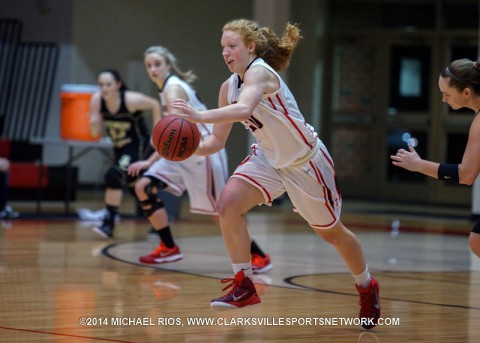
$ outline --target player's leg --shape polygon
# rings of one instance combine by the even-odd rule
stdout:
[[[115,227],[115,219],[118,213],[118,210],[122,200],[123,195],[124,175],[122,171],[116,166],[112,166],[106,171],[105,178],[106,189],[104,198],[105,202],[106,213],[100,226],[92,227],[93,231],[105,238],[112,238]]]
[[[361,325],[366,329],[374,328],[381,314],[379,294],[379,286],[378,281],[371,276],[367,266],[360,242],[356,235],[349,230],[338,220],[334,226],[328,229],[315,229],[315,232],[336,249],[349,269],[355,279],[356,287],[360,295],[360,303],[361,307],[359,316],[362,321]]]
[[[221,297],[212,300],[211,305],[214,309],[237,308],[253,305],[260,303],[260,299],[251,280],[252,272],[252,264],[250,260],[251,243],[245,216],[250,209],[261,204],[271,205],[273,200],[285,192],[285,188],[266,159],[258,152],[254,155],[249,156],[236,170],[223,190],[217,205],[222,233],[226,247],[231,259],[234,275],[229,293]]]
[[[335,172],[331,160],[325,157],[329,153],[325,150],[317,154],[313,159],[304,165],[288,168],[284,171],[280,171],[280,176],[283,180],[288,194],[295,209],[325,241],[334,247],[343,259],[353,276],[360,295],[361,308],[359,317],[364,328],[368,329],[375,326],[380,316],[380,308],[378,282],[370,276],[361,245],[358,237],[344,226],[340,220],[340,216],[342,201],[335,179]]]
[[[204,205],[204,211],[215,211],[214,207],[219,196],[228,179],[228,172],[227,155],[224,149],[207,157],[197,157],[198,161],[195,162],[197,167],[192,168],[185,177],[190,201],[194,208],[199,208]],[[256,241],[252,238],[251,245],[251,259],[253,274],[259,274],[269,272],[273,267],[269,255],[264,252]],[[213,220],[218,223],[218,216],[212,216]],[[214,199],[207,198],[214,193]],[[203,179],[205,182],[198,182]],[[210,208],[208,204],[212,204]]]
[[[231,285],[232,289],[225,296],[211,300],[211,308],[218,309],[238,308],[253,305],[260,303],[260,299],[258,295],[251,279],[253,273],[251,266],[251,256],[250,252],[251,242],[247,227],[245,216],[248,211],[258,204],[264,202],[264,198],[261,192],[256,188],[243,180],[236,178],[231,178],[227,183],[223,190],[219,200],[217,208],[219,213],[220,225],[225,245],[229,254],[232,264],[234,275]]]
[[[158,193],[167,186],[164,182],[150,175],[139,178],[135,186],[135,190],[143,212],[158,235],[160,240],[160,244],[152,253],[139,258],[140,262],[147,263],[164,263],[177,261],[183,257],[178,246],[175,244],[168,220],[168,215],[163,202],[158,196]]]

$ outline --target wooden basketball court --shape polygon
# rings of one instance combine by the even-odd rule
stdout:
[[[139,263],[138,258],[154,249],[157,242],[147,235],[149,227],[145,220],[123,218],[117,225],[115,240],[104,240],[91,231],[90,224],[71,218],[48,215],[41,219],[28,217],[0,224],[0,304],[0,342],[329,342],[477,342],[480,319],[480,260],[472,256],[468,247],[468,233],[472,224],[467,210],[369,205],[365,203],[345,202],[343,222],[361,239],[372,274],[379,280],[383,324],[367,332],[357,325],[358,299],[352,278],[335,251],[314,234],[298,215],[291,212],[288,204],[256,210],[248,216],[252,235],[271,256],[274,267],[271,272],[253,278],[263,304],[252,308],[218,312],[209,307],[210,300],[223,294],[220,279],[232,276],[231,267],[218,228],[207,217],[189,214],[186,208],[181,210],[181,218],[172,226],[175,238],[184,255],[183,260],[168,264],[150,266]],[[98,198],[76,202],[75,207],[102,208]],[[29,211],[25,204],[12,204],[24,214]],[[129,212],[128,202],[121,209]]]

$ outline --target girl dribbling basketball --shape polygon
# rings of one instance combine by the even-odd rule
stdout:
[[[174,162],[162,158],[157,154],[153,154],[149,159],[132,164],[129,169],[130,175],[136,175],[143,169],[148,168],[136,185],[136,193],[145,215],[160,238],[160,244],[152,253],[140,257],[140,262],[147,263],[161,263],[177,261],[183,257],[178,246],[174,241],[169,224],[167,214],[162,202],[156,194],[162,189],[178,196],[187,191],[189,199],[190,211],[194,213],[217,216],[216,204],[221,191],[228,177],[227,155],[224,146],[215,153],[208,156],[200,156],[195,154],[184,161]],[[178,67],[175,56],[167,49],[161,46],[151,46],[144,54],[144,62],[148,75],[158,88],[164,116],[180,113],[170,105],[176,99],[182,99],[198,110],[206,110],[206,107],[197,95],[191,84],[196,78],[192,71],[184,72]],[[253,241],[250,243],[252,258],[255,264],[257,273],[266,272],[272,268],[269,258]],[[213,124],[197,124],[203,140],[211,135]]]

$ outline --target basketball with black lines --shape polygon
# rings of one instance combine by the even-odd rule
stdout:
[[[152,144],[161,157],[173,161],[182,161],[194,154],[199,144],[201,136],[197,125],[175,115],[168,115],[157,122],[152,131]]]

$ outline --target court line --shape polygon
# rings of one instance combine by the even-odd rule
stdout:
[[[108,342],[125,343],[137,343],[134,341],[128,341],[112,339],[104,338],[99,338],[90,336],[76,335],[71,334],[59,333],[44,331],[39,330],[25,329],[9,327],[0,326],[0,329],[7,330],[23,332],[34,333],[39,334],[43,334],[55,336],[71,337],[76,338],[88,339],[92,340]]]
[[[294,286],[306,289],[311,291],[330,294],[345,295],[353,296],[358,297],[358,294],[326,290],[309,286],[298,284],[293,281],[294,279],[302,277],[308,277],[318,275],[323,276],[327,274],[307,274],[303,275],[299,275],[288,277],[283,281]],[[461,305],[449,304],[428,302],[426,301],[408,300],[396,298],[384,297],[380,296],[380,300],[385,300],[417,304],[436,306],[442,307],[457,308],[465,309],[470,310],[480,310],[480,307]],[[329,274],[332,275],[340,275],[338,274]],[[379,273],[376,273],[377,276]]]
[[[265,284],[265,286],[297,290],[311,291],[325,293],[358,297],[358,293],[352,293],[335,291],[318,288],[304,285],[294,282],[294,280],[303,277],[334,275],[345,275],[349,273],[327,273],[325,274],[308,274],[291,276],[283,279],[283,282],[294,287],[285,286],[276,284]],[[102,254],[109,258],[113,259],[120,262],[142,267],[194,276],[218,280],[222,278],[178,270],[166,269],[159,267],[162,264],[156,264],[151,266],[135,262],[122,259],[110,254],[108,250],[117,246],[120,246],[125,243],[131,243],[131,241],[127,242],[118,242],[107,246],[102,250]],[[394,301],[443,307],[458,308],[473,310],[480,310],[480,307],[450,304],[428,302],[424,301],[408,300],[396,298],[380,297],[380,299]],[[376,271],[376,275],[382,273],[386,277],[396,277],[393,273],[398,274],[402,274],[402,272]],[[418,278],[410,277],[411,280],[416,280],[425,281],[425,278]],[[450,271],[448,272],[437,272],[440,273],[455,273],[459,271]],[[439,280],[442,282],[450,282],[445,280]],[[405,274],[416,272],[408,271]],[[144,242],[141,240],[137,240],[137,242]],[[456,283],[459,284],[466,284],[464,283]],[[403,277],[399,275],[398,278]]]

